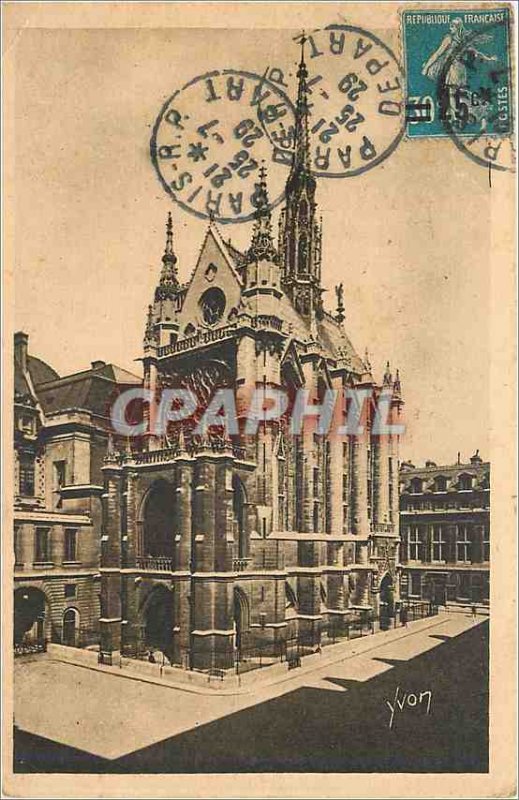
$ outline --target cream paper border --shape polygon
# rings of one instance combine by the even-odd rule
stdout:
[[[490,322],[493,351],[491,387],[466,386],[461,389],[469,394],[487,390],[491,392],[492,442],[490,458],[492,465],[491,521],[492,525],[490,744],[490,774],[272,774],[192,775],[12,775],[12,699],[11,634],[12,594],[11,558],[12,546],[12,395],[13,273],[15,240],[14,197],[16,186],[14,171],[14,130],[13,107],[14,77],[13,49],[22,28],[227,27],[310,29],[329,23],[332,18],[374,30],[398,26],[401,8],[500,8],[507,3],[459,2],[449,3],[312,3],[3,3],[4,138],[4,186],[3,331],[3,543],[4,548],[3,568],[3,791],[6,796],[25,797],[360,797],[400,798],[405,797],[513,797],[516,792],[516,518],[515,514],[516,438],[515,394],[516,374],[515,324],[516,320],[516,254],[514,177],[498,182],[492,195],[491,318]]]

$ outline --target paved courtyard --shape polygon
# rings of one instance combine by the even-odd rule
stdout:
[[[341,651],[341,658],[330,664],[333,647],[324,652],[323,665],[311,670],[293,670],[283,682],[238,695],[197,694],[45,659],[15,663],[15,767],[16,771],[109,772],[368,771],[487,771],[488,752],[488,620],[456,613],[410,624],[408,629],[378,634]]]

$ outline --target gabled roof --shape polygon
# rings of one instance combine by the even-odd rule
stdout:
[[[229,314],[239,306],[241,294],[242,280],[237,270],[237,264],[235,258],[230,251],[239,252],[223,240],[217,228],[211,223],[206,233],[196,264],[185,292],[182,307],[176,319],[179,326],[179,338],[184,338],[187,326],[192,325],[196,329],[204,326],[200,306],[200,299],[206,291],[212,288],[219,289],[224,292],[226,303],[221,320],[212,327],[218,328],[227,324]]]

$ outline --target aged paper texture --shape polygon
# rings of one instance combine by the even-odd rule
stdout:
[[[3,792],[8,797],[513,797],[516,791],[515,272],[515,11],[509,3],[49,3],[3,3],[4,130],[3,397]]]

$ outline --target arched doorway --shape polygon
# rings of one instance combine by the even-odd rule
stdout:
[[[391,618],[394,617],[394,588],[393,579],[390,573],[386,573],[383,577],[380,583],[380,609],[379,613],[380,619],[380,629],[385,630],[389,627]]]
[[[159,650],[171,660],[173,645],[173,620],[174,614],[173,593],[163,585],[158,585],[151,592],[147,599],[143,610],[144,622],[144,644],[147,650]]]
[[[174,486],[164,480],[159,480],[149,491],[144,502],[143,523],[142,555],[155,557],[159,556],[172,557],[174,552],[174,534],[175,500]]]
[[[64,613],[63,618],[62,643],[67,646],[73,647],[77,646],[77,640],[79,629],[79,614],[76,608],[68,608]]]
[[[14,644],[20,644],[23,642],[35,643],[44,641],[45,635],[45,624],[46,598],[43,592],[39,589],[32,587],[18,587],[14,593]]]
[[[250,614],[249,603],[246,594],[238,587],[234,587],[234,617],[235,639],[235,647],[238,654],[238,658],[241,658],[246,649],[250,631]]]
[[[238,475],[233,474],[232,487],[233,485],[233,514],[236,528],[236,532],[238,543],[238,558],[243,559],[249,557],[249,543],[247,535],[246,522],[246,494],[244,485]]]

